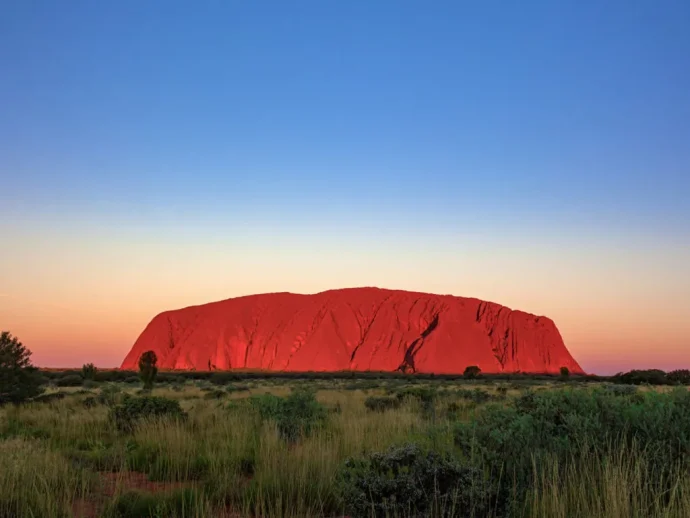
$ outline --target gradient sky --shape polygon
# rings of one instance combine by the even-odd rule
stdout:
[[[690,1],[630,1],[425,2],[393,1],[161,1],[11,1],[0,3],[0,327],[20,337],[40,366],[118,365],[148,321],[159,311],[251,293],[278,291],[314,292],[332,288],[369,285],[478,297],[553,318],[575,358],[590,372],[609,373],[632,368],[690,368]]]

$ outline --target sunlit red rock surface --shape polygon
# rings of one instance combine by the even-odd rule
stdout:
[[[478,365],[484,373],[510,372],[557,373],[563,365],[573,373],[583,373],[582,369],[569,353],[555,324],[549,319],[471,298],[369,288],[354,288],[328,291],[311,295],[280,293],[247,296],[160,313],[148,324],[122,363],[121,369],[136,369],[140,355],[148,350],[156,351],[161,369],[202,370],[225,370],[237,368],[282,371],[330,371],[353,370],[460,373],[469,365]]]

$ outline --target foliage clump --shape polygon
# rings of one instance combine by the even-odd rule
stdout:
[[[686,369],[676,369],[678,370],[671,371],[667,373],[667,378],[669,382],[673,384],[684,385],[690,385],[690,370]]]
[[[366,398],[364,404],[367,409],[371,411],[380,412],[384,412],[388,410],[400,408],[401,404],[401,399],[396,397],[384,396],[371,396]]]
[[[374,452],[363,459],[348,459],[339,473],[339,488],[343,506],[352,517],[429,516],[460,517],[488,515],[494,495],[489,483],[485,481],[480,469],[462,464],[449,456],[432,451],[424,451],[414,443],[390,448],[384,452]]]
[[[496,479],[502,474],[518,491],[524,491],[533,483],[534,465],[556,461],[559,466],[566,466],[576,456],[592,455],[601,456],[613,455],[622,448],[637,452],[645,462],[649,475],[657,480],[667,478],[678,469],[687,470],[690,466],[690,393],[682,388],[666,394],[653,392],[625,395],[613,394],[608,390],[556,390],[524,393],[509,405],[487,405],[478,411],[473,421],[456,424],[455,442],[465,455],[480,461]]]
[[[82,370],[82,377],[86,380],[90,380],[95,381],[98,370],[93,363],[88,363],[83,365]]]
[[[138,422],[144,419],[169,418],[178,419],[185,419],[187,416],[180,406],[179,401],[163,397],[153,396],[133,397],[126,394],[121,403],[116,405],[111,408],[111,417],[118,430],[126,432],[132,432]]]
[[[10,403],[17,405],[29,399],[36,397],[43,393],[43,379],[37,368],[33,366],[30,359],[32,353],[16,338],[7,331],[3,331],[0,335],[0,405]]]
[[[263,420],[271,420],[275,421],[280,437],[289,442],[296,442],[303,436],[309,436],[316,429],[324,424],[328,415],[328,409],[316,400],[314,393],[306,390],[296,390],[286,397],[280,397],[270,394],[266,394],[249,398],[250,405],[256,410]]]
[[[152,389],[154,383],[158,372],[157,365],[157,354],[153,351],[146,351],[141,356],[138,363],[140,377],[144,385],[144,388],[149,390]]]
[[[465,378],[470,379],[474,379],[478,377],[481,372],[481,369],[477,366],[467,366],[464,371],[463,376]]]
[[[59,387],[81,387],[84,383],[84,378],[79,374],[67,374],[59,378],[54,383]]]

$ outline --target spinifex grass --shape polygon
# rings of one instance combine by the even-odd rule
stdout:
[[[110,419],[110,408],[102,404],[87,408],[83,403],[86,394],[69,395],[59,402],[0,408],[0,518],[19,516],[30,518],[71,516],[75,501],[93,502],[94,513],[86,516],[149,516],[193,517],[254,516],[283,518],[343,516],[337,477],[346,459],[412,442],[467,462],[453,441],[457,421],[470,421],[483,404],[466,391],[479,388],[495,396],[493,404],[506,404],[524,388],[505,391],[494,385],[441,383],[432,405],[404,396],[401,406],[381,412],[368,410],[363,401],[369,396],[394,396],[406,388],[399,382],[367,386],[366,392],[345,381],[336,384],[317,381],[286,384],[254,382],[248,390],[230,391],[221,399],[204,399],[205,391],[193,384],[153,389],[155,395],[179,400],[188,417],[184,420],[154,419],[140,421],[132,432],[118,432]],[[567,460],[541,459],[533,468],[533,484],[511,505],[525,517],[678,518],[690,517],[690,476],[680,468],[658,480],[650,471],[645,453],[623,445],[602,456],[574,451]],[[303,387],[313,382],[325,387],[316,396],[328,411],[326,423],[295,443],[282,439],[275,422],[232,402],[263,393],[287,396],[294,384]],[[146,487],[131,487],[129,472],[142,473],[151,483]],[[117,482],[112,492],[104,494],[101,481],[112,475]],[[121,384],[123,391],[133,393],[138,389]]]

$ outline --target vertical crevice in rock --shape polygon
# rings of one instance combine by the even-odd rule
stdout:
[[[398,368],[399,371],[406,373],[412,373],[416,372],[415,361],[415,355],[423,345],[424,341],[437,327],[439,323],[439,314],[437,313],[427,327],[422,332],[419,338],[415,339],[407,348],[404,355],[403,361]]]

